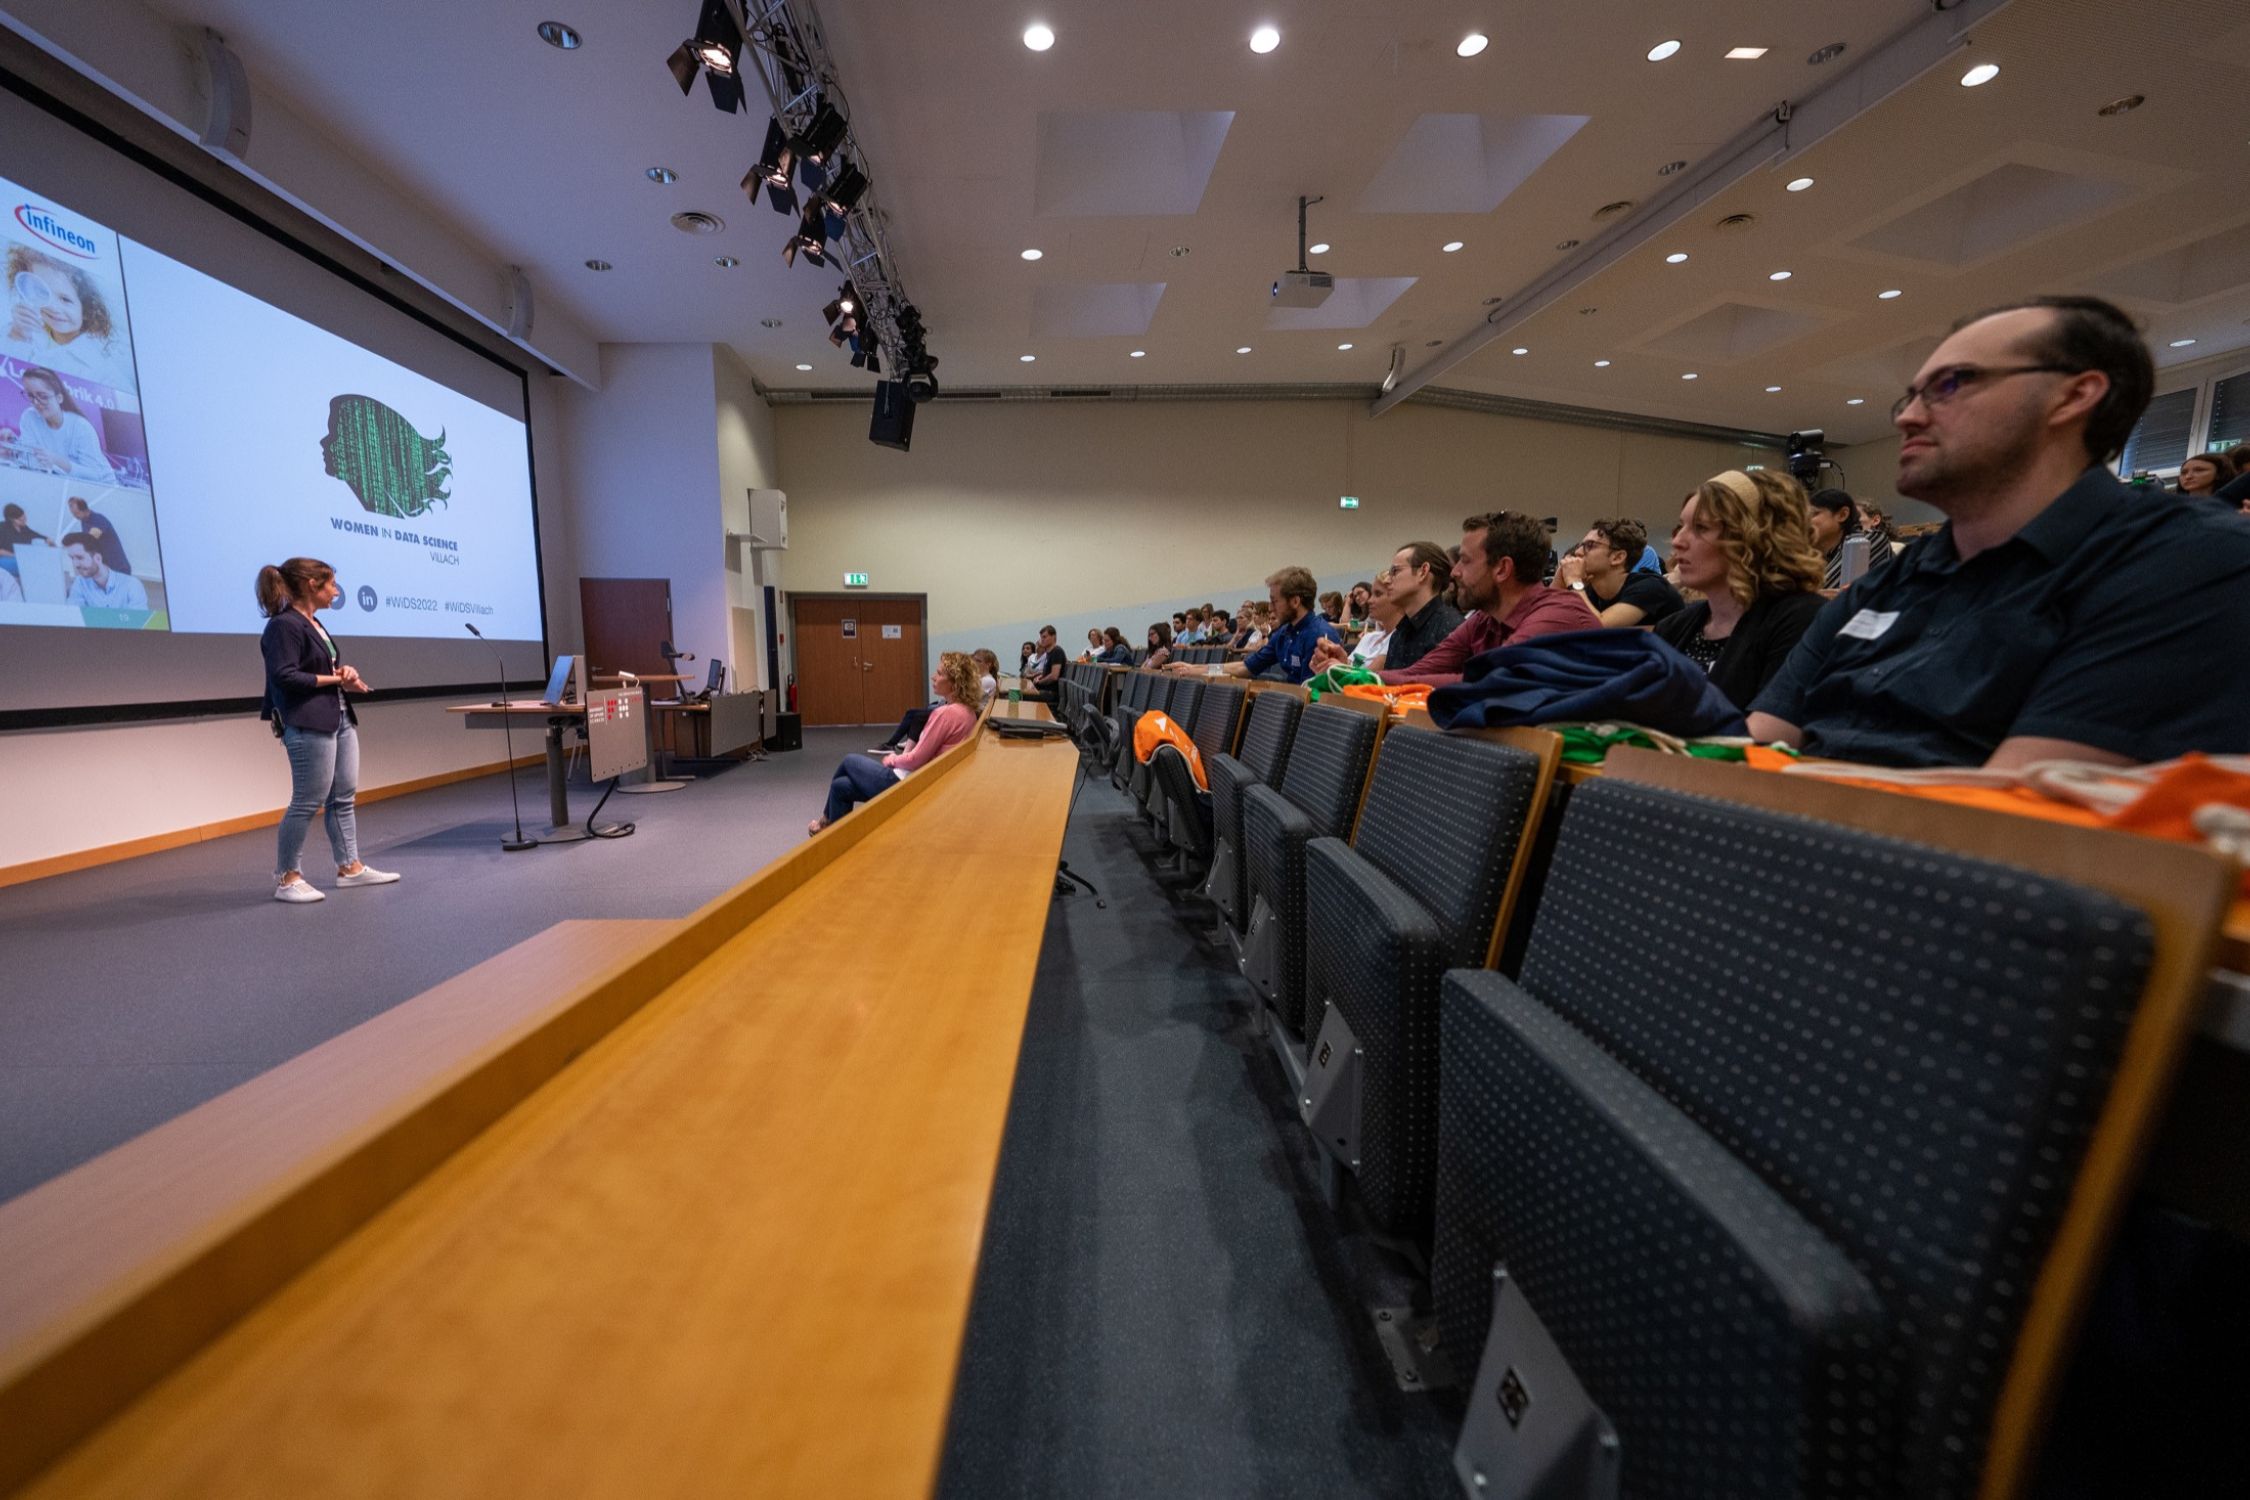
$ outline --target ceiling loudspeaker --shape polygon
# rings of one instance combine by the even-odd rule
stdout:
[[[502,317],[505,334],[510,338],[520,340],[528,338],[532,332],[535,312],[533,288],[523,268],[515,265],[502,267]]]
[[[206,116],[198,139],[202,146],[216,153],[239,159],[245,157],[252,127],[252,94],[248,76],[240,60],[216,31],[206,28],[201,31],[198,54],[206,84]]]
[[[876,384],[869,436],[871,443],[904,451],[909,450],[914,423],[916,403],[910,398],[905,380],[880,381]]]

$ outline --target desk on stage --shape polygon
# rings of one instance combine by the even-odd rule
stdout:
[[[536,700],[449,706],[447,712],[461,715],[469,730],[505,729],[518,722],[543,724],[545,731],[545,754],[551,826],[561,827],[570,823],[564,733],[575,726],[585,734],[589,748],[589,774],[596,782],[650,765],[652,751],[651,718],[642,690],[599,688],[590,690],[591,714],[587,704],[570,703],[555,705]]]

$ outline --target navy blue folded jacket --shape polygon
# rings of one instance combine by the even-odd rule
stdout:
[[[1439,727],[1491,727],[1575,721],[1622,721],[1686,738],[1748,733],[1741,710],[1710,682],[1705,670],[1667,642],[1642,630],[1602,628],[1543,635],[1528,643],[1501,647],[1470,659],[1459,682],[1437,688],[1430,696],[1429,713]]]

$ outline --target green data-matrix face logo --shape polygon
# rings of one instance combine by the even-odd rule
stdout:
[[[380,401],[361,395],[340,395],[331,399],[328,431],[321,444],[326,473],[348,485],[367,512],[401,518],[418,516],[449,500],[450,457],[446,451],[444,431],[435,440],[420,435],[406,418]]]

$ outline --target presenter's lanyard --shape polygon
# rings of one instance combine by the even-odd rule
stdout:
[[[315,617],[307,617],[321,636],[330,656],[332,675],[336,671],[340,658],[340,654],[336,644],[323,625]],[[346,705],[343,685],[339,682],[336,687],[339,710],[345,709]]]

